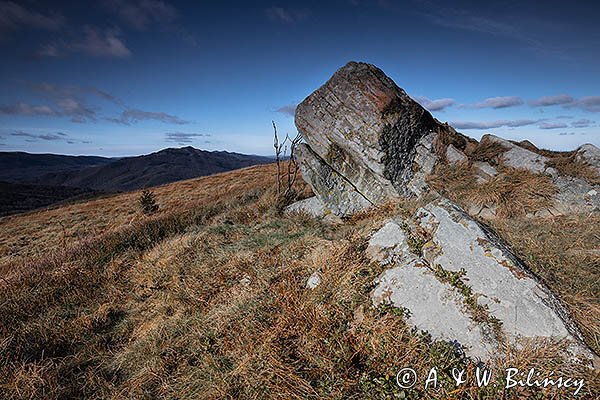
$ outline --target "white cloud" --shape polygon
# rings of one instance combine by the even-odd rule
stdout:
[[[426,97],[419,96],[415,98],[417,102],[430,111],[442,111],[447,108],[457,103],[453,98],[444,98],[432,100]]]
[[[512,107],[522,105],[524,102],[520,97],[516,96],[505,96],[501,97],[496,97],[488,98],[478,103],[472,104],[471,107],[476,108],[491,108],[496,109]]]
[[[131,52],[120,37],[119,32],[115,30],[107,30],[101,31],[96,28],[90,27],[89,26],[84,29],[84,37],[80,40],[76,41],[68,46],[75,51],[81,52],[94,57],[125,58],[130,56]]]
[[[534,100],[529,100],[529,104],[534,107],[543,107],[557,105],[561,105],[570,104],[574,102],[574,98],[567,94],[558,94],[560,95],[548,96],[544,96]]]
[[[507,120],[485,121],[456,121],[449,123],[454,127],[458,129],[489,129],[503,127],[518,127],[536,124],[540,120],[519,119],[521,120]]]

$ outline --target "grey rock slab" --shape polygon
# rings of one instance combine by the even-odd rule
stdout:
[[[592,186],[585,180],[573,177],[565,176],[558,176],[552,180],[559,190],[555,197],[555,203],[553,209],[555,214],[565,214],[586,211],[600,210],[600,197],[597,195],[600,190],[600,186]]]
[[[383,265],[393,262],[406,262],[416,258],[410,251],[405,232],[398,221],[388,221],[383,227],[373,234],[368,243],[366,253],[369,258],[378,262]]]
[[[293,203],[288,206],[284,209],[284,214],[303,213],[315,218],[322,218],[326,216],[329,212],[329,211],[323,202],[317,197],[313,196]]]
[[[467,156],[461,151],[457,149],[451,144],[447,146],[446,153],[446,159],[449,164],[456,164],[462,162],[464,162],[468,160]]]
[[[508,149],[500,156],[505,165],[515,168],[522,168],[537,173],[541,173],[545,172],[548,159],[541,155],[521,147],[499,137],[489,134],[482,136],[481,142],[488,141],[498,143]]]
[[[587,143],[581,146],[577,149],[575,157],[579,160],[587,162],[593,168],[600,174],[600,149],[592,144]]]
[[[376,281],[377,285],[372,295],[374,304],[387,303],[408,310],[407,323],[421,331],[427,331],[433,338],[460,344],[465,353],[472,357],[487,361],[496,351],[497,343],[487,328],[472,321],[464,305],[461,295],[452,287],[439,281],[431,271],[418,261],[412,261],[411,263],[384,271]]]
[[[431,235],[431,242],[425,246],[424,258],[433,266],[440,265],[445,271],[464,271],[463,282],[471,287],[477,298],[478,303],[488,307],[489,314],[502,322],[502,330],[509,340],[517,342],[520,338],[548,337],[568,340],[577,348],[578,353],[591,358],[591,352],[582,342],[581,335],[564,307],[557,298],[519,263],[505,247],[458,207],[447,200],[442,200],[430,204],[419,210],[417,216],[421,226]]]
[[[480,183],[484,182],[497,175],[498,173],[495,167],[490,164],[486,162],[477,161],[472,164],[476,177],[477,182]]]

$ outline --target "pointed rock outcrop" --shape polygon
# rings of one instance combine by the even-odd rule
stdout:
[[[338,215],[345,216],[374,204],[380,204],[390,199],[413,194],[409,184],[415,174],[413,163],[419,146],[424,147],[430,154],[432,134],[448,128],[434,119],[429,112],[412,99],[377,67],[364,63],[350,62],[339,70],[322,86],[305,99],[296,109],[295,124],[307,143],[296,153],[304,176],[316,193]]]

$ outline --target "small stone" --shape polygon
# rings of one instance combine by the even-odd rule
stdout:
[[[316,288],[321,282],[321,278],[319,273],[318,272],[314,272],[308,279],[306,283],[307,288],[312,290]]]
[[[244,277],[238,282],[243,286],[249,286],[251,284],[251,280],[250,276],[246,275],[244,275]]]
[[[486,162],[477,161],[473,163],[473,167],[476,177],[477,183],[482,183],[497,175],[497,171],[495,167]]]

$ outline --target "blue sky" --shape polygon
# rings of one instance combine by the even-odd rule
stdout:
[[[516,140],[527,139],[544,148],[567,150],[588,142],[600,146],[600,29],[597,25],[600,2],[514,1],[485,2],[404,0],[239,1],[184,2],[153,0],[103,0],[91,2],[0,1],[0,150],[117,156],[144,154],[164,148],[190,145],[198,148],[268,155],[272,153],[272,119],[283,133],[295,133],[292,109],[350,59],[374,63],[442,121],[448,121],[460,131],[477,139],[486,132]]]

